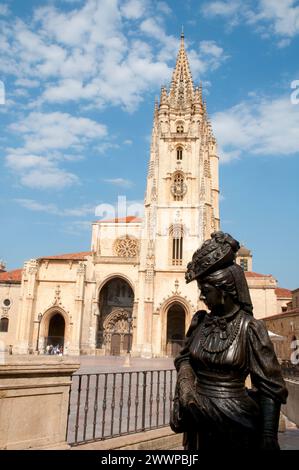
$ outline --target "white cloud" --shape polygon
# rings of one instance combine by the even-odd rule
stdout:
[[[29,210],[33,211],[50,213],[51,214],[56,214],[57,212],[57,207],[53,204],[46,204],[30,199],[29,199],[18,198],[13,200],[18,203],[21,206]]]
[[[45,171],[39,169],[35,169],[21,176],[20,180],[22,185],[28,187],[35,189],[62,189],[73,185],[79,182],[79,180],[77,176],[71,173],[65,171],[59,168],[53,168],[45,172]]]
[[[56,3],[64,2],[70,4],[80,3],[82,0],[55,0],[58,2]]]
[[[94,147],[94,150],[98,153],[105,155],[109,149],[119,149],[120,147],[120,145],[115,143],[109,142],[103,142],[100,146]]]
[[[197,79],[203,74],[210,70],[218,68],[224,60],[225,60],[229,57],[224,54],[224,49],[217,45],[215,41],[209,40],[199,42],[199,46],[197,49],[188,45],[188,41],[185,41],[185,46],[188,56],[193,77]],[[165,34],[163,23],[156,18],[148,18],[142,22],[140,26],[141,31],[145,33],[161,43],[162,47],[158,56],[159,60],[164,61],[174,60],[177,54],[180,43],[179,39]],[[160,85],[164,81],[168,81],[174,67],[172,67],[162,75],[161,74]]]
[[[9,6],[7,4],[3,4],[1,5],[0,6],[0,16],[6,16],[10,14]]]
[[[18,88],[14,90],[14,96],[17,97],[17,96],[22,97],[28,97],[29,95],[28,91],[22,88]]]
[[[296,0],[258,0],[258,2],[242,1],[238,0],[224,1],[220,0],[205,3],[202,7],[201,12],[208,17],[216,17],[214,16],[224,17],[230,26],[234,26],[242,22],[256,26],[259,33],[264,37],[271,37],[272,34],[284,39],[278,41],[278,47],[285,47],[290,43],[290,39],[299,34],[299,6]]]
[[[202,12],[203,12],[205,16],[221,16],[228,17],[238,13],[242,5],[240,1],[238,0],[229,0],[225,1],[212,1],[208,3],[205,3],[202,7]]]
[[[16,84],[30,89],[38,81],[40,85],[40,95],[31,106],[40,106],[45,102],[63,104],[70,101],[77,102],[83,105],[85,110],[92,106],[98,108],[110,105],[119,106],[130,112],[134,111],[141,101],[147,91],[158,87],[164,82],[169,82],[179,44],[178,38],[167,34],[164,22],[164,16],[170,15],[171,11],[166,2],[151,2],[147,0],[127,0],[121,3],[114,0],[86,0],[83,4],[71,5],[66,11],[52,5],[36,8],[32,20],[25,21],[20,19],[4,22],[3,33],[0,37],[0,49],[2,53],[0,68],[5,73],[12,73],[18,78]],[[211,53],[190,48],[191,61],[195,66],[194,78],[199,73],[204,73],[210,69]],[[153,40],[154,44],[148,41],[148,36]],[[126,34],[129,25],[131,34]],[[212,59],[216,62],[215,54]],[[217,59],[220,64],[220,55]]]
[[[58,167],[56,162],[51,160],[50,157],[24,154],[24,149],[18,149],[13,153],[9,153],[6,157],[6,166],[19,178],[22,185],[28,187],[35,189],[62,189],[79,183],[79,179],[76,175],[66,171]],[[12,152],[14,149],[10,149]]]
[[[248,13],[248,8],[246,0],[242,1],[238,0],[228,0],[224,1],[221,0],[217,1],[206,2],[201,9],[202,14],[206,17],[221,17],[225,18],[225,27],[229,29],[239,24],[242,20],[246,21]]]
[[[91,229],[91,223],[88,221],[68,221],[64,226],[62,230],[61,231],[68,234],[69,235],[81,236],[81,233]]]
[[[56,112],[50,113],[31,112],[24,120],[10,125],[11,130],[24,135],[25,144],[24,148],[29,152],[40,152],[53,149],[79,148],[83,144],[95,139],[101,139],[107,135],[107,130],[105,126],[87,118],[79,117],[74,117],[67,113]]]
[[[280,36],[293,37],[299,33],[299,6],[297,0],[260,0],[259,8],[256,14],[253,14],[251,20],[255,23],[264,21],[271,24],[274,33]]]
[[[95,206],[88,205],[84,205],[76,208],[66,209],[63,210],[62,215],[76,217],[80,217],[92,214],[94,214],[95,210]]]
[[[126,2],[121,5],[120,10],[122,14],[125,18],[132,19],[138,19],[143,16],[146,10],[147,4],[148,2],[141,0],[127,0]]]
[[[15,85],[28,88],[34,88],[39,86],[40,84],[41,83],[37,80],[28,79],[24,78],[20,78],[15,81]]]
[[[133,182],[127,179],[121,178],[114,178],[112,179],[104,179],[105,182],[113,184],[113,185],[125,188],[129,188],[133,186]]]
[[[171,8],[169,6],[166,2],[162,1],[158,1],[157,4],[157,10],[161,12],[166,15],[170,15],[172,12]]]
[[[34,155],[23,154],[23,149],[19,149],[13,153],[11,153],[6,156],[6,164],[9,168],[17,171],[18,172],[34,168],[34,167],[46,170],[53,167],[54,164],[46,157]],[[9,149],[11,152],[16,149]]]
[[[212,40],[206,40],[200,42],[200,52],[204,54],[212,56],[218,59],[219,58],[223,55],[223,50],[221,47],[217,46],[216,42]]]
[[[10,130],[20,135],[23,135],[24,141],[24,146],[17,148],[8,148],[6,158],[6,166],[18,176],[22,185],[36,189],[63,188],[68,187],[79,182],[79,178],[74,174],[63,169],[58,166],[59,162],[63,161],[68,162],[82,159],[82,155],[77,155],[76,152],[80,151],[90,144],[101,140],[107,136],[107,127],[90,119],[81,117],[74,117],[67,113],[54,112],[50,113],[31,112],[27,118],[15,123],[10,126]],[[62,153],[66,148],[68,152],[75,152],[74,154],[67,153],[66,156]]]
[[[79,217],[85,216],[90,214],[94,214],[95,206],[88,205],[84,205],[76,208],[66,209],[61,209],[56,205],[51,203],[49,204],[42,203],[31,199],[26,199],[18,198],[13,200],[23,207],[29,210],[37,212],[43,212],[64,217],[64,216]]]
[[[282,97],[274,99],[261,99],[256,98],[246,102],[242,102],[231,108],[217,113],[212,116],[213,127],[218,140],[220,157],[222,161],[228,161],[235,158],[239,158],[247,154],[260,155],[278,156],[295,154],[299,152],[298,134],[299,124],[299,106],[292,105],[289,97]]]
[[[134,142],[130,139],[126,139],[123,143],[126,145],[132,145],[133,143]]]

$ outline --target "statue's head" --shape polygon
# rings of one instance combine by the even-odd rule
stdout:
[[[207,290],[209,285],[220,290],[231,297],[235,303],[239,304],[243,309],[252,314],[252,305],[246,279],[243,269],[235,262],[236,254],[240,247],[240,243],[230,235],[219,231],[213,233],[210,239],[206,240],[199,249],[197,249],[193,255],[192,260],[187,266],[187,270],[185,276],[187,284],[196,279],[200,290],[204,285]],[[217,291],[214,291],[215,296]]]

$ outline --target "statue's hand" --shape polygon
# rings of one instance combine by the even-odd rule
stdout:
[[[188,406],[190,402],[194,402],[196,397],[193,389],[190,383],[184,382],[180,384],[180,401],[183,407],[188,408]]]
[[[181,405],[185,408],[189,408],[197,404],[196,378],[194,372],[192,368],[189,363],[184,363],[181,367],[178,374],[179,396],[180,401]]]
[[[280,446],[279,446],[277,438],[270,436],[264,435],[262,438],[261,446],[261,450],[267,450],[276,451],[280,450]]]
[[[261,449],[266,450],[280,450],[277,437],[279,423],[280,407],[280,403],[275,401],[268,396],[261,395],[260,400],[261,414],[262,420]]]

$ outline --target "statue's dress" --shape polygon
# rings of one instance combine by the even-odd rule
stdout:
[[[263,322],[255,319],[244,311],[240,310],[235,313],[220,317],[202,311],[195,313],[184,347],[174,362],[178,371],[184,362],[190,364],[194,372],[196,392],[196,401],[184,410],[184,448],[188,450],[215,449],[220,448],[253,449],[257,447],[261,426],[259,400],[261,394],[281,403],[286,403],[287,391],[273,347]],[[245,388],[245,379],[250,375],[254,393]]]

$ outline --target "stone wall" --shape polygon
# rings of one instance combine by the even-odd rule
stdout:
[[[52,449],[67,448],[66,434],[68,414],[69,392],[71,384],[71,376],[79,367],[79,363],[60,357],[39,357],[30,356],[18,358],[11,356],[5,358],[5,364],[0,365],[0,449],[14,450],[19,449],[40,449],[45,448]]]
[[[289,420],[293,422],[299,427],[299,382],[294,380],[288,379],[286,379],[286,383],[289,394],[287,401],[287,404],[282,406],[282,412],[286,415]]]

